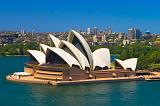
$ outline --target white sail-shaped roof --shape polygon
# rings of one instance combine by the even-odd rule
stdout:
[[[136,70],[137,62],[137,58],[131,58],[123,61],[119,59],[116,59],[116,60],[126,71],[127,68],[131,68],[133,72],[134,71]]]
[[[44,52],[45,54],[46,52],[48,47],[49,49],[50,46],[44,44],[40,44],[40,45],[42,48]]]
[[[102,68],[106,66],[106,65],[97,55],[93,55],[94,61],[94,65],[93,70],[94,70],[96,66],[101,67]]]
[[[59,48],[50,47],[46,50],[48,50],[48,49],[55,53],[59,56],[71,67],[73,66],[71,65],[76,65],[80,67],[80,65],[76,59],[68,53],[65,51]]]
[[[36,50],[28,50],[29,53],[36,59],[39,64],[43,64],[46,63],[46,57],[44,53],[40,51]]]
[[[78,61],[82,68],[83,69],[85,70],[86,67],[90,68],[87,58],[82,54],[84,53],[80,53],[82,52],[78,49],[72,44],[66,41],[62,40],[62,44],[67,46],[74,56]]]
[[[93,65],[94,63],[92,53],[90,48],[88,44],[84,38],[77,32],[73,30],[72,29],[68,37],[68,42],[69,42],[71,43],[75,46],[85,55],[89,62],[91,69],[93,69]]]
[[[49,36],[54,44],[56,48],[57,47],[58,48],[61,42],[61,40],[60,40],[56,37],[50,34],[49,35]]]
[[[123,61],[119,59],[115,59],[116,63],[117,61],[121,66],[123,68],[126,70],[126,67],[124,61]]]
[[[93,53],[94,65],[93,70],[94,70],[96,66],[100,67],[104,68],[102,67],[108,66],[106,67],[110,68],[110,53],[109,49],[105,48],[100,48],[102,49],[95,50]]]

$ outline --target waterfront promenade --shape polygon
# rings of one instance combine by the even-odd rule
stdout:
[[[19,76],[21,77],[17,76],[11,75],[6,76],[6,80],[15,82],[26,83],[38,84],[53,85],[68,85],[79,84],[94,83],[112,82],[128,81],[141,81],[148,80],[146,81],[151,80],[160,80],[160,72],[152,72],[152,75],[136,76],[125,77],[109,78],[104,78],[90,79],[84,80],[68,81],[58,81],[39,79],[33,77],[35,76]]]
[[[23,77],[23,76],[20,77],[12,75],[8,75],[10,76],[6,76],[6,80],[15,82],[28,83],[37,84],[41,84],[56,85],[65,85],[74,84],[78,84],[93,83],[97,83],[106,82],[110,82],[125,81],[137,81],[146,80],[142,77],[139,77],[135,76],[131,77],[127,77],[111,78],[105,78],[89,79],[85,80],[69,81],[58,81],[46,80],[34,78],[33,76],[27,76]]]

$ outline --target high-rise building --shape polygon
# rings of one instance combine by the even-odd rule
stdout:
[[[140,39],[142,37],[142,33],[141,33],[140,29],[136,29],[135,27],[135,37],[136,39]]]
[[[32,37],[35,33],[35,30],[32,29]]]
[[[98,30],[97,27],[94,27],[93,32],[94,35],[97,35],[98,34]]]
[[[103,35],[102,38],[102,42],[106,42],[106,35]]]
[[[139,29],[133,28],[129,28],[128,31],[128,38],[131,39],[140,39],[142,35],[141,31]]]
[[[105,30],[105,34],[110,35],[112,34],[112,29],[110,28],[106,29]]]
[[[89,35],[91,34],[91,28],[87,28],[87,33],[86,31],[87,35]]]
[[[107,30],[108,34],[108,35],[112,34],[112,29],[110,28]]]
[[[129,28],[128,31],[128,38],[131,39],[135,39],[135,32],[134,28]]]
[[[22,37],[23,36],[25,35],[25,30],[23,29],[22,28],[20,33]]]

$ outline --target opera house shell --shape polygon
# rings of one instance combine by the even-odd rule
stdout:
[[[44,44],[40,44],[40,51],[36,50],[28,50],[29,54],[30,54],[31,60],[30,62],[26,63],[24,71],[34,75],[36,79],[37,78],[47,79],[54,80],[77,80],[86,79],[94,77],[105,77],[109,76],[109,74],[104,74],[110,72],[110,71],[101,71],[104,70],[109,70],[111,67],[110,51],[106,48],[102,48],[97,50],[92,53],[92,52],[88,44],[84,38],[77,32],[73,30],[71,30],[68,36],[67,41],[61,40],[50,34],[49,35],[50,38],[52,42],[52,46],[49,46]],[[135,63],[135,60],[130,60],[122,61],[117,59],[117,60],[122,67],[124,67],[124,69],[128,68],[132,68],[132,70],[135,70],[135,66],[129,65],[131,61],[132,62]],[[117,74],[120,72],[113,72]],[[128,65],[123,65],[126,64]]]
[[[133,71],[137,70],[136,69],[137,63],[137,58],[131,58],[123,61],[119,59],[115,59],[115,60],[119,66],[126,70],[129,69]]]

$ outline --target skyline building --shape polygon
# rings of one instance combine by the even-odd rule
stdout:
[[[135,39],[140,39],[142,35],[142,34],[140,30],[140,29],[133,28],[129,28],[128,31],[128,39],[132,40]]]
[[[24,36],[25,34],[25,30],[23,29],[22,28],[20,32],[21,36]]]
[[[149,39],[153,37],[150,31],[147,30],[144,35],[143,37],[146,39]]]
[[[108,35],[112,34],[112,29],[110,27],[107,31],[107,33]]]
[[[35,30],[33,28],[32,31],[32,37],[35,33]]]
[[[148,29],[145,33],[146,35],[150,35],[151,33]]]
[[[91,28],[87,28],[87,33],[86,31],[87,35],[89,35],[91,34]]]
[[[105,33],[102,37],[102,42],[106,42],[106,36]]]
[[[128,39],[135,39],[135,32],[134,28],[129,28],[128,31]]]
[[[142,37],[142,33],[141,33],[140,29],[136,29],[135,27],[135,37],[136,39],[140,39]]]
[[[97,27],[94,27],[93,32],[94,35],[97,35],[98,34],[98,30]]]

